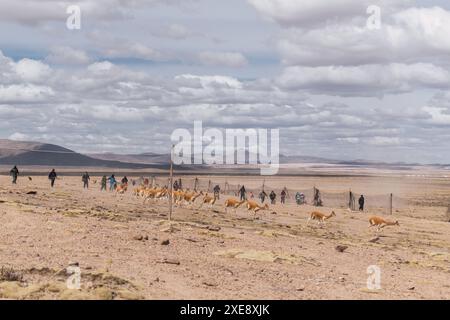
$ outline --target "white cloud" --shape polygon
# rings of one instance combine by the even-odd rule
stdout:
[[[15,71],[24,81],[29,82],[40,82],[49,76],[50,76],[51,70],[49,66],[45,64],[40,61],[29,59],[26,58],[21,60],[15,64]]]
[[[372,145],[381,146],[387,146],[398,145],[401,143],[400,138],[396,137],[391,137],[378,136],[368,139],[368,143]]]
[[[0,102],[13,102],[17,103],[30,102],[35,102],[44,101],[55,94],[52,89],[45,86],[39,86],[27,84],[18,84],[14,85],[6,86],[0,85]]]
[[[30,141],[30,137],[28,135],[18,132],[16,132],[12,134],[7,138],[9,139],[19,141]]]
[[[394,93],[407,92],[422,88],[448,88],[450,84],[450,73],[445,69],[426,63],[420,63],[411,65],[401,64],[377,65],[348,66],[302,67],[298,66],[286,68],[282,74],[276,81],[281,87],[289,89],[304,89],[316,93],[363,96],[378,96],[387,93]]]
[[[52,48],[49,54],[46,58],[47,62],[52,64],[73,65],[79,65],[90,64],[91,60],[86,52],[82,50],[78,50],[70,47],[64,46],[58,46]]]
[[[246,58],[243,54],[235,52],[214,52],[208,51],[206,52],[201,52],[199,55],[199,59],[200,63],[207,65],[214,66],[222,66],[236,68],[247,66],[248,62]]]
[[[311,0],[248,0],[259,12],[268,18],[284,26],[310,27],[321,24],[322,25],[342,19],[357,16],[367,16],[366,10],[371,5],[377,5],[387,10],[399,4],[404,4],[408,1],[400,0],[329,0],[325,1]]]

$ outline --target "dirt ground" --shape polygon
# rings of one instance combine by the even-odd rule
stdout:
[[[450,225],[447,210],[450,193],[450,181],[437,177],[400,178],[396,177],[270,177],[270,185],[296,187],[317,185],[328,190],[347,190],[351,187],[366,193],[395,192],[403,197],[424,200],[422,205],[397,207],[392,217],[383,212],[352,212],[343,208],[319,208],[324,214],[334,211],[338,214],[321,227],[316,223],[306,224],[310,212],[316,208],[291,204],[271,206],[269,210],[259,212],[255,218],[243,208],[225,213],[223,207],[224,195],[212,209],[206,207],[199,209],[199,204],[174,208],[172,223],[167,220],[168,202],[151,200],[146,205],[130,191],[123,195],[99,191],[98,177],[92,177],[90,190],[83,190],[80,177],[63,177],[58,180],[53,190],[45,176],[20,177],[18,185],[12,186],[9,176],[0,177],[0,298],[9,299],[450,299]],[[385,227],[375,242],[376,231],[367,227],[369,214],[378,214],[399,222],[400,226]],[[81,289],[69,289],[66,284],[68,265],[79,266],[81,273]],[[380,267],[380,289],[367,289],[368,267],[374,265]],[[259,183],[261,178],[231,177],[227,181]],[[346,247],[342,253],[337,250],[337,245]]]

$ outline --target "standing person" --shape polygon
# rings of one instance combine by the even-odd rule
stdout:
[[[18,170],[17,166],[15,166],[11,169],[10,174],[12,177],[12,183],[15,184],[17,183],[17,179],[19,174],[19,170]]]
[[[112,174],[111,177],[110,177],[107,179],[110,183],[110,191],[113,191],[115,189],[117,182],[114,174]]]
[[[124,177],[121,181],[122,185],[128,185],[128,179],[125,175]]]
[[[359,205],[359,211],[364,211],[364,209],[365,199],[363,195],[361,195],[358,201]]]
[[[48,177],[51,182],[51,186],[53,189],[55,181],[57,177],[57,175],[55,171],[55,169],[51,169],[53,170],[49,173]]]
[[[296,201],[297,205],[298,205],[302,204],[301,197],[302,199],[300,192],[297,192],[295,196]]]
[[[276,204],[276,195],[274,191],[272,190],[269,196],[270,200],[271,200],[271,204],[274,204],[272,205]]]
[[[281,203],[284,204],[285,204],[286,195],[287,195],[286,191],[284,188],[281,193]]]
[[[218,185],[216,185],[213,190],[214,192],[214,197],[218,199],[219,199],[220,190],[220,186]]]
[[[101,184],[101,191],[104,191],[102,190],[106,191],[107,189],[107,178],[105,175],[102,177]]]
[[[259,193],[259,197],[261,201],[261,203],[264,203],[265,199],[267,196],[267,195],[264,190]]]
[[[85,172],[82,177],[83,187],[84,188],[88,189],[89,187],[89,183],[90,177],[88,173],[89,172]]]
[[[239,192],[240,196],[240,199],[241,201],[246,200],[246,190],[244,185],[240,188]]]

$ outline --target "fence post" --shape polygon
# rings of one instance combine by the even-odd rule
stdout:
[[[352,192],[350,188],[349,193],[349,201],[348,205],[350,210],[353,210],[352,205]]]
[[[393,213],[393,195],[391,192],[390,197],[390,215],[394,214]]]

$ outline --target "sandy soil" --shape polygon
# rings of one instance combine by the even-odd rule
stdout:
[[[314,208],[308,206],[276,205],[258,214],[256,219],[244,210],[223,212],[223,196],[213,210],[208,208],[198,209],[199,204],[175,208],[171,224],[167,220],[167,202],[151,201],[145,205],[129,192],[123,195],[99,191],[99,184],[91,184],[91,189],[83,191],[80,177],[61,177],[52,191],[46,177],[20,178],[18,186],[12,186],[9,177],[1,176],[0,181],[0,249],[0,298],[25,299],[450,299],[450,226],[446,200],[450,195],[450,181],[437,178],[400,179],[387,177],[346,177],[270,178],[270,184],[276,186],[318,185],[329,190],[346,190],[350,187],[369,193],[389,192],[390,187],[403,196],[427,200],[427,206],[409,206],[396,209],[392,219],[399,220],[400,226],[386,227],[376,242],[368,242],[375,237],[375,230],[368,229],[368,216],[379,212],[358,213],[339,208],[321,208],[321,212],[328,213],[333,209],[338,213],[322,227],[315,224],[306,226],[308,215]],[[68,276],[66,269],[70,264],[78,264],[81,270],[81,290],[67,289],[66,282]],[[367,269],[372,264],[381,268],[381,290],[367,290]],[[237,183],[250,178],[231,177]],[[347,247],[343,253],[335,249],[338,245]]]

